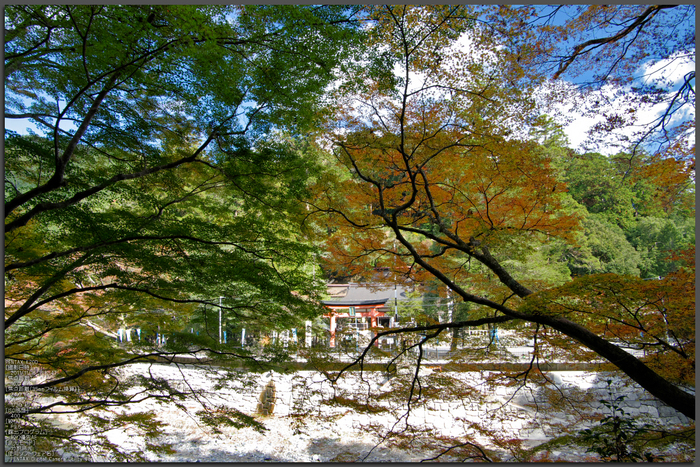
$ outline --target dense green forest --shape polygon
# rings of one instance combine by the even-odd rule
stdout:
[[[387,331],[421,344],[477,326],[503,326],[526,336],[546,339],[561,355],[601,357],[663,402],[694,419],[695,322],[694,74],[635,86],[640,60],[654,64],[682,56],[694,63],[694,6],[473,7],[338,6],[14,5],[5,7],[5,363],[32,362],[40,376],[24,383],[30,390],[51,389],[55,402],[36,399],[21,424],[50,427],[47,415],[58,411],[80,413],[102,428],[101,409],[137,402],[127,383],[105,377],[112,370],[136,361],[166,361],[182,354],[204,356],[220,365],[243,365],[255,372],[279,367],[295,349],[261,345],[235,347],[222,341],[220,328],[262,336],[298,328],[302,346],[306,321],[320,322],[326,282],[338,277],[374,281],[376,268],[391,272],[385,280],[415,285],[424,302],[403,311],[416,319],[412,327]],[[569,100],[580,115],[604,117],[588,134],[598,149],[573,148],[566,135],[560,103]],[[179,401],[193,395],[168,391],[167,382],[143,376],[143,396]],[[661,116],[646,122],[637,111],[647,104],[662,107]],[[125,345],[115,336],[124,328],[139,328],[139,336]],[[624,147],[605,146],[605,139],[626,130]],[[41,441],[47,445],[72,438],[69,429]],[[152,418],[145,416],[131,421],[151,434]],[[243,426],[255,423],[247,414],[226,415]],[[615,106],[602,106],[612,88],[617,94]],[[641,360],[624,348],[645,348]]]

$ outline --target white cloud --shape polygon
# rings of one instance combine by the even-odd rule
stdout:
[[[654,62],[648,62],[641,66],[637,77],[641,79],[643,78],[645,83],[650,84],[660,80],[668,82],[676,88],[680,86],[684,80],[686,75],[695,70],[695,55],[694,51],[690,54],[684,53],[680,53],[668,58]]]
[[[572,148],[580,151],[593,150],[609,156],[627,148],[635,142],[639,132],[644,130],[660,118],[668,108],[669,102],[681,86],[687,74],[695,69],[694,55],[683,54],[641,66],[635,75],[638,80],[634,85],[647,84],[656,84],[669,90],[666,101],[656,104],[631,104],[625,95],[625,90],[606,85],[598,91],[584,96],[576,91],[574,85],[565,82],[545,84],[539,91],[543,108],[561,124]],[[597,124],[605,121],[605,114],[621,113],[627,117],[628,122],[624,126],[596,135],[601,139],[599,144],[590,145],[589,131]],[[666,125],[670,127],[695,118],[695,108],[691,105],[676,113]],[[553,92],[558,97],[552,100]],[[597,111],[591,112],[594,107]]]

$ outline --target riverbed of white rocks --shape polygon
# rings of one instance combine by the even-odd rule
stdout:
[[[306,371],[284,374],[269,372],[261,374],[241,373],[235,378],[228,378],[223,370],[191,366],[138,363],[125,368],[117,376],[123,379],[136,374],[147,374],[168,381],[171,387],[184,391],[196,391],[200,401],[211,407],[234,409],[256,417],[267,429],[262,432],[252,427],[238,428],[220,425],[215,430],[201,422],[194,414],[203,407],[191,397],[178,408],[174,403],[162,404],[152,399],[121,408],[114,408],[114,412],[139,410],[154,413],[164,424],[158,443],[172,445],[173,453],[144,453],[145,441],[129,425],[109,432],[107,437],[124,452],[143,452],[148,461],[159,462],[414,462],[435,457],[460,440],[475,441],[494,450],[500,461],[514,460],[509,453],[494,446],[487,435],[474,428],[471,422],[477,422],[504,437],[524,439],[524,446],[535,446],[558,436],[562,426],[580,422],[581,417],[552,405],[552,394],[526,386],[513,388],[500,384],[489,384],[489,372],[447,373],[426,369],[421,372],[422,394],[444,390],[441,396],[426,403],[416,399],[407,418],[405,400],[392,400],[391,395],[401,393],[412,380],[409,369],[390,375],[380,372],[350,373],[333,386],[322,373]],[[660,404],[639,388],[601,374],[576,371],[560,371],[547,374],[558,387],[554,391],[580,399],[587,410],[601,410],[600,399],[623,394],[624,409],[636,419],[660,421],[667,426],[688,426],[691,422],[678,412]],[[593,454],[569,446],[551,451],[549,459],[563,462],[589,460]],[[272,415],[258,415],[261,392],[271,380],[277,388]],[[387,410],[353,410],[352,403],[362,409],[366,394],[385,395],[380,404]],[[391,444],[396,438],[381,439],[389,432],[404,432],[404,445]],[[471,390],[459,394],[449,393],[456,380]],[[111,461],[110,457],[93,452],[88,460],[82,453],[82,460]],[[461,460],[454,451],[441,455],[438,460],[452,461]],[[343,405],[327,404],[335,395],[351,403]],[[70,425],[71,419],[65,415],[60,423]],[[62,453],[65,460],[71,460],[71,453]],[[694,460],[694,451],[685,456]]]

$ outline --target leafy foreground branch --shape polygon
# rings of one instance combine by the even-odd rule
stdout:
[[[623,210],[637,206],[647,212],[659,211],[655,199],[668,189],[663,184],[648,186],[638,177],[658,164],[654,157],[643,161],[623,152],[613,161],[625,175],[607,173],[603,185],[614,179],[624,191],[636,193],[613,207],[605,196],[590,192],[576,198],[568,193],[565,167],[586,158],[553,141],[541,143],[534,135],[556,133],[534,96],[539,82],[548,79],[535,69],[523,70],[513,37],[496,34],[488,25],[463,20],[479,11],[427,7],[385,6],[370,9],[377,26],[369,39],[391,49],[395,74],[380,75],[370,66],[364,75],[367,86],[340,88],[337,94],[341,105],[335,116],[342,124],[328,125],[322,136],[332,174],[318,182],[309,223],[328,229],[326,269],[352,277],[369,279],[376,269],[385,271],[383,280],[413,284],[436,283],[443,296],[451,293],[473,309],[476,316],[504,316],[505,321],[557,331],[571,341],[561,344],[563,354],[579,344],[608,361],[664,403],[695,419],[694,358],[686,350],[694,347],[694,318],[694,234],[679,248],[667,252],[683,259],[669,268],[665,279],[650,284],[638,277],[639,269],[616,267],[599,274],[581,274],[569,260],[597,250],[600,263],[613,257],[615,248],[604,248],[581,226],[605,217],[610,223],[610,230],[642,226],[639,209],[627,219]],[[674,168],[670,181],[675,200],[662,209],[693,212],[694,166],[668,158],[664,164]],[[624,345],[649,345],[669,346],[640,359],[624,349]],[[468,39],[471,45],[492,53],[480,57],[459,46],[457,38]],[[367,60],[377,66],[388,58],[369,55]],[[595,183],[578,173],[579,188]],[[682,148],[677,148],[675,160],[683,160]],[[580,242],[588,235],[588,248]]]
[[[356,7],[117,5],[14,5],[5,9],[5,113],[13,123],[28,118],[39,130],[5,131],[5,261],[4,346],[6,363],[23,367],[4,393],[15,403],[27,402],[16,419],[20,429],[48,430],[47,415],[56,412],[85,416],[98,441],[64,432],[84,448],[96,449],[102,441],[118,460],[126,459],[121,446],[108,440],[108,433],[122,423],[132,424],[153,439],[160,426],[148,414],[110,418],[115,412],[153,399],[178,402],[199,397],[195,391],[175,391],[159,378],[126,379],[117,375],[152,358],[175,364],[178,356],[202,352],[222,364],[265,365],[254,353],[236,352],[223,344],[226,334],[273,332],[298,327],[318,314],[319,281],[313,266],[317,254],[312,232],[301,230],[299,220],[306,214],[298,199],[308,194],[308,181],[319,169],[299,135],[307,133],[327,113],[323,93],[343,63],[352,57],[361,40]],[[203,410],[209,423],[223,423],[209,403]],[[255,420],[233,413],[235,424],[255,425]]]

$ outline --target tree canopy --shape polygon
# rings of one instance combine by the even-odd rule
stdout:
[[[534,274],[513,264],[547,245],[565,245],[572,252],[585,252],[590,269],[586,273],[611,273],[623,277],[640,275],[641,254],[628,242],[623,229],[630,231],[637,210],[654,208],[641,198],[643,182],[617,168],[601,155],[573,158],[558,177],[563,161],[553,158],[551,151],[524,137],[546,124],[532,95],[536,72],[523,73],[513,52],[485,27],[464,20],[464,8],[413,8],[398,6],[372,9],[377,21],[374,39],[391,53],[396,79],[389,87],[368,72],[363,78],[364,87],[348,88],[336,119],[341,123],[329,128],[324,136],[333,149],[334,161],[347,172],[318,185],[313,208],[331,218],[335,229],[327,242],[329,261],[359,273],[373,267],[390,267],[408,280],[419,282],[433,276],[463,300],[492,311],[491,323],[515,320],[552,328],[607,359],[640,385],[687,416],[694,417],[694,396],[677,386],[652,356],[646,363],[622,349],[617,340],[588,325],[590,312],[603,322],[620,321],[595,308],[566,312],[536,305],[538,298],[561,290],[543,274]],[[657,193],[667,190],[688,194],[688,163],[676,162],[676,175],[645,188]],[[626,303],[606,304],[604,309],[634,310],[636,318],[659,299],[648,297],[632,307]],[[588,301],[582,281],[609,281],[602,276],[589,276],[562,286],[581,291],[579,300]],[[680,349],[695,342],[691,338],[663,347],[671,353],[681,352],[691,368],[695,358]],[[615,291],[636,301],[642,282],[636,279]],[[692,329],[692,315],[683,304],[677,318]],[[474,47],[461,51],[455,41],[459,35]],[[639,336],[639,325],[623,320],[620,324]],[[635,171],[654,164],[635,161]],[[661,283],[670,284],[673,279],[668,275]],[[473,50],[489,51],[476,57]],[[583,230],[584,244],[576,235]],[[444,323],[442,330],[457,324]],[[655,333],[653,339],[667,340]]]
[[[33,413],[85,410],[130,402],[125,384],[114,386],[102,378],[105,371],[132,361],[181,351],[222,350],[218,330],[210,327],[197,334],[183,332],[220,308],[228,325],[278,329],[294,327],[317,314],[319,282],[311,265],[317,249],[299,227],[304,206],[294,201],[306,195],[308,177],[317,169],[298,136],[326,113],[323,91],[359,39],[352,7],[157,6],[39,6],[22,5],[6,7],[5,63],[6,119],[28,119],[39,126],[41,133],[5,132],[5,361],[35,361],[46,377],[29,385],[34,389],[55,387],[63,399],[60,408],[50,404],[31,408]],[[114,337],[118,328],[140,328],[141,349],[121,348]],[[165,347],[153,336],[177,334]],[[248,358],[245,349],[228,357]]]
[[[284,358],[271,349],[267,359],[250,350],[223,345],[216,315],[231,329],[286,330],[320,316],[324,274],[376,281],[376,270],[391,271],[384,279],[422,285],[423,304],[415,306],[416,326],[380,332],[373,341],[384,335],[418,336],[417,348],[451,330],[453,339],[470,326],[503,326],[540,343],[532,362],[550,350],[561,358],[601,357],[659,399],[694,420],[695,311],[694,292],[694,70],[677,79],[657,78],[656,67],[694,60],[694,6],[468,6],[344,6],[12,5],[5,8],[5,122],[31,122],[39,131],[5,131],[5,360],[36,363],[44,376],[31,382],[29,389],[53,388],[59,400],[31,407],[30,413],[86,412],[99,427],[105,421],[91,411],[138,401],[140,397],[181,398],[158,378],[142,378],[143,393],[129,394],[130,383],[107,378],[108,370],[134,362],[183,355],[263,365]],[[603,117],[590,136],[603,145],[611,133],[622,134],[614,151],[581,151],[570,148],[560,122],[563,102],[572,103],[579,115]],[[134,327],[145,333],[127,347],[117,343],[116,330]],[[662,110],[646,122],[636,112],[648,104]],[[156,428],[145,414],[138,423],[149,434]],[[234,413],[235,424],[256,425],[252,418]],[[644,349],[645,357],[634,357],[629,349]],[[356,357],[361,364],[372,344]],[[428,308],[438,302],[448,313]]]

